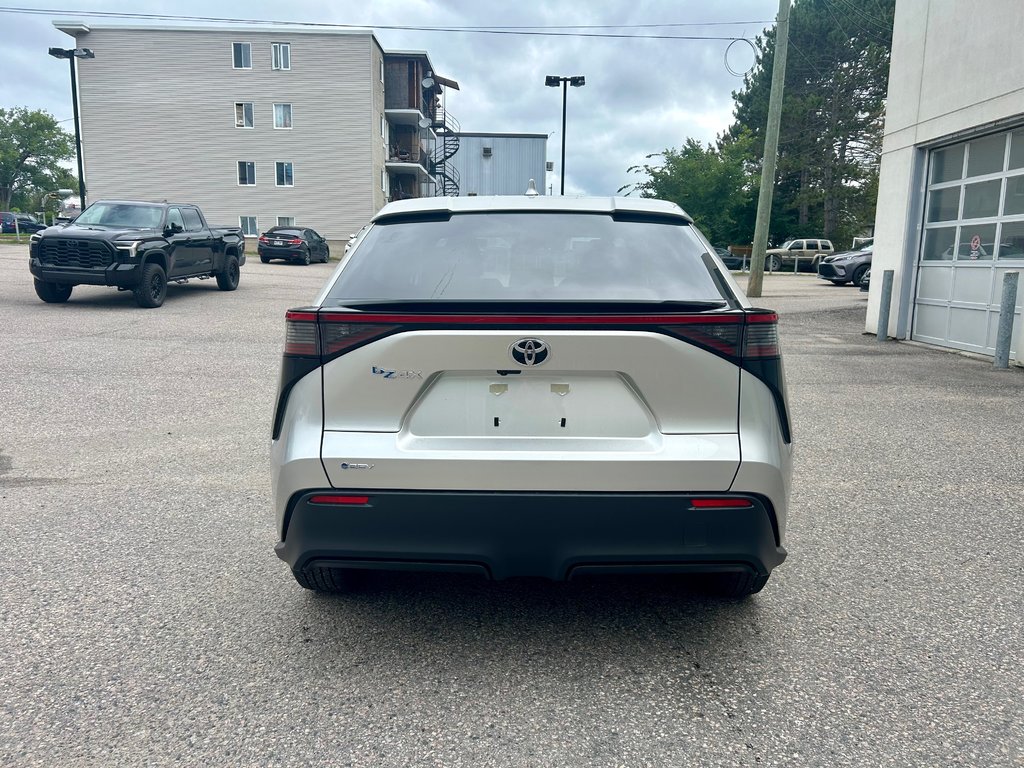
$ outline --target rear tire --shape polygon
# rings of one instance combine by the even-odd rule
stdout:
[[[146,263],[141,270],[139,283],[133,291],[138,305],[143,308],[156,308],[161,306],[166,296],[167,283],[166,274],[161,265],[154,263]]]
[[[330,251],[329,246],[325,245],[325,250],[323,258],[323,263],[328,263],[330,260]]]
[[[46,303],[63,303],[67,302],[71,295],[73,289],[73,285],[41,281],[34,278],[34,287],[38,297]]]
[[[270,262],[270,258],[265,256],[260,255],[260,259],[263,264],[266,264]]]
[[[765,265],[769,272],[774,272],[782,270],[782,262],[780,258],[776,255],[770,255],[767,260],[766,265]]]
[[[761,591],[768,581],[770,574],[756,574],[744,571],[709,574],[707,580],[708,591],[717,596],[733,599],[740,599]]]
[[[353,591],[359,579],[352,569],[325,567],[318,567],[299,570],[293,569],[292,573],[298,584],[304,588],[316,592],[326,594],[339,594]]]
[[[304,253],[300,261],[304,266],[310,265],[311,261],[310,252],[308,248],[307,248]]]
[[[238,287],[240,276],[239,262],[237,256],[232,255],[228,257],[223,270],[216,275],[217,284],[219,289],[223,291],[233,291]]]

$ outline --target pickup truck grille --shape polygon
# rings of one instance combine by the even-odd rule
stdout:
[[[48,265],[61,267],[94,269],[108,267],[114,260],[114,251],[105,243],[92,240],[79,240],[67,238],[51,238],[41,239],[40,258],[41,262]]]

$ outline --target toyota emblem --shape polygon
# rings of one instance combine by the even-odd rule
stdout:
[[[531,338],[525,338],[517,341],[512,344],[509,349],[510,354],[513,360],[517,363],[524,366],[534,366],[539,365],[545,362],[549,356],[550,350],[547,344],[539,339]]]

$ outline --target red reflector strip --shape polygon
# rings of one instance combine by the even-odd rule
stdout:
[[[735,498],[704,498],[702,499],[694,499],[690,501],[694,508],[748,508],[753,507],[753,502],[747,499]]]
[[[289,310],[286,313],[286,321],[312,322],[316,322],[317,318],[317,314],[314,312],[308,312]]]
[[[341,505],[363,505],[367,504],[369,500],[368,496],[327,495],[317,495],[310,498],[310,503],[318,504]]]

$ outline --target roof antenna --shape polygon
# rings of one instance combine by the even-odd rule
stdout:
[[[528,188],[526,191],[525,195],[529,197],[535,197],[540,195],[536,187],[535,180],[531,178],[529,181]]]

